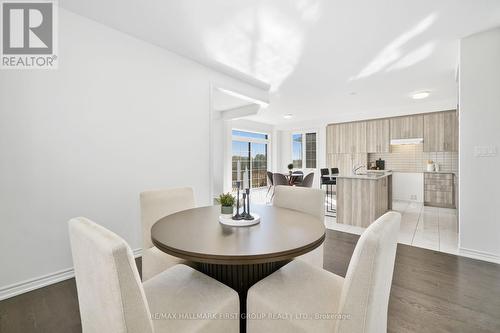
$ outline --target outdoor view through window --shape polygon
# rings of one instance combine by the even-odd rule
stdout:
[[[267,161],[268,135],[266,134],[242,131],[238,130],[232,130],[232,188],[235,189],[237,180],[242,181],[243,187],[256,188],[267,186]]]
[[[292,135],[292,155],[293,165],[295,169],[309,168],[316,169],[316,133],[296,133]]]

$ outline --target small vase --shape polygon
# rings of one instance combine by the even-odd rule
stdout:
[[[232,217],[233,211],[233,206],[221,206],[221,214],[226,215],[231,215]]]

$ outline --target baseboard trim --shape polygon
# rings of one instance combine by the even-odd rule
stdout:
[[[6,299],[37,289],[53,284],[69,279],[74,277],[74,273],[73,268],[70,268],[52,273],[32,279],[27,280],[23,281],[0,288],[0,301]]]
[[[0,288],[0,301],[25,293],[60,282],[66,280],[70,279],[74,277],[74,271],[72,267],[38,277],[9,285]],[[133,250],[133,254],[135,258],[142,256],[142,249],[138,248]]]
[[[480,251],[461,247],[459,249],[459,255],[461,256],[479,260],[486,261],[498,264],[500,264],[500,256],[498,255],[483,251]]]

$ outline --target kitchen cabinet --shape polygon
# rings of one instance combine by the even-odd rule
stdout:
[[[447,111],[445,112],[437,112],[424,115],[424,152],[451,152],[458,151],[458,121],[456,111]]]
[[[444,133],[444,142],[443,146],[445,151],[458,152],[458,116],[456,111],[449,111],[443,113]]]
[[[338,125],[331,124],[326,127],[326,150],[327,154],[337,152],[339,151],[335,151],[335,147],[334,146],[336,142],[336,140],[334,140],[334,127]]]
[[[414,115],[410,116],[404,116],[400,117],[390,118],[390,139],[403,139],[418,138],[422,138],[424,134],[424,121],[422,115]]]
[[[343,151],[343,142],[344,140],[342,139],[344,128],[344,124],[332,124],[327,126],[327,153],[335,154],[340,153]]]
[[[382,119],[378,120],[366,121],[366,144],[367,152],[369,153],[390,152],[390,123],[389,119]]]
[[[455,208],[454,173],[439,173],[425,172],[424,175],[424,205],[429,206],[449,208]]]
[[[367,153],[366,146],[366,122],[352,122],[350,123],[346,123],[346,132],[342,134],[347,136],[345,136],[345,143],[343,152],[348,153]]]
[[[367,227],[388,211],[392,209],[392,174],[389,173],[374,177],[352,176],[339,176],[337,179],[337,203],[336,201],[337,216],[336,223],[352,225],[366,228]]]
[[[367,153],[358,153],[356,154],[327,154],[327,161],[326,165],[330,168],[334,167],[339,168],[339,173],[342,175],[352,175],[352,170],[354,166],[363,165],[367,165]]]
[[[350,123],[344,123],[327,125],[327,153],[337,154],[342,153],[350,154],[359,153],[366,153],[366,122],[354,122]]]

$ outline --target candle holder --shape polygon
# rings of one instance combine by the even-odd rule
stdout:
[[[243,195],[243,214],[242,212],[241,217],[242,219],[246,219],[246,217],[248,213],[246,207],[246,200],[247,196],[246,192],[243,192],[242,197]]]
[[[245,191],[244,196],[244,198],[246,193],[246,204],[244,200],[244,204],[247,208],[247,213],[242,217],[246,220],[252,220],[255,218],[251,215],[250,210],[250,190],[248,187]]]
[[[243,219],[242,215],[239,214],[240,204],[240,191],[241,181],[236,181],[237,190],[236,205],[236,214],[231,218],[234,220],[239,220]]]

